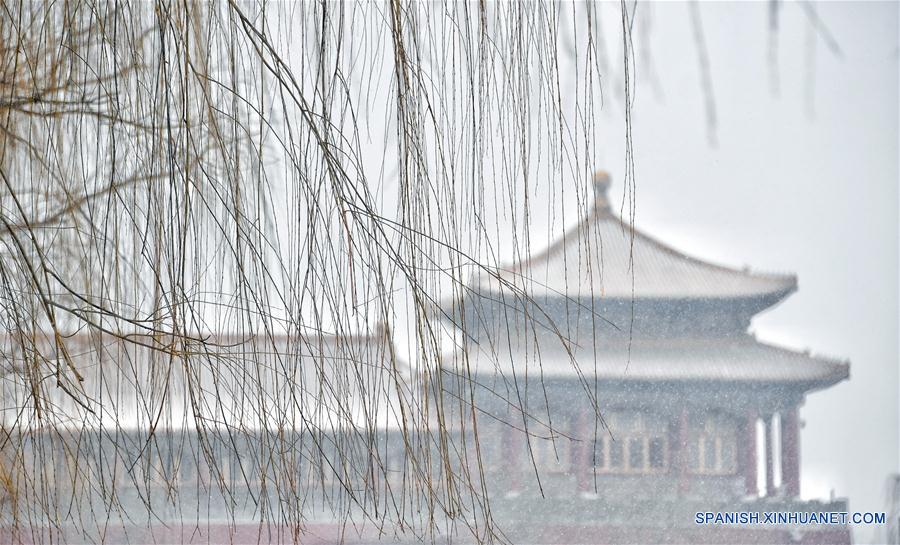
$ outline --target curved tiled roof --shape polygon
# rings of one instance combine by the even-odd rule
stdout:
[[[600,184],[595,176],[596,199],[593,209],[586,217],[545,250],[518,263],[500,269],[497,273],[502,282],[526,288],[533,296],[543,293],[582,298],[610,297],[615,298],[653,298],[658,299],[767,297],[776,302],[796,289],[796,277],[792,275],[763,274],[716,265],[686,255],[628,225],[613,213],[605,196],[608,178],[599,173]],[[500,291],[501,281],[494,277],[485,277],[477,284],[482,290]]]
[[[166,416],[157,424],[161,427],[195,428],[200,420],[206,428],[233,427],[244,429],[353,429],[374,419],[382,426],[395,427],[398,386],[407,384],[408,367],[395,356],[387,328],[379,328],[371,335],[195,335],[196,342],[172,343],[170,336],[124,335],[130,342],[106,334],[103,338],[81,333],[61,338],[71,365],[67,364],[51,333],[43,332],[26,351],[38,350],[46,361],[35,365],[35,373],[54,380],[41,380],[42,400],[53,408],[50,420],[61,426],[91,427],[103,417],[108,425],[140,429],[148,427],[157,414]],[[27,426],[30,419],[19,419],[19,413],[10,409],[33,406],[32,388],[24,371],[3,373],[0,388],[5,400],[0,405],[0,425]],[[23,352],[16,339],[5,334],[0,337],[0,370],[25,369],[34,354]],[[55,388],[54,365],[61,367],[60,381],[65,388]],[[69,369],[77,369],[82,379],[78,380]]]
[[[477,348],[470,350],[466,364],[477,376],[502,375],[512,380],[514,372],[519,379],[526,373],[534,377],[540,376],[544,379],[586,377],[593,379],[595,370],[598,378],[610,381],[653,381],[668,382],[691,381],[751,384],[802,384],[808,389],[823,388],[849,378],[849,363],[761,342],[748,335],[730,338],[684,339],[617,339],[607,342],[597,341],[597,346],[571,346],[569,353],[556,343],[541,343],[540,349],[526,350],[520,347],[494,354],[487,353]],[[454,363],[448,362],[447,370],[453,371]]]

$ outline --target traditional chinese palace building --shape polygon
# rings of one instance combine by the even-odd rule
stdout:
[[[514,543],[848,543],[852,539],[847,525],[697,525],[696,512],[846,512],[846,501],[801,501],[800,409],[806,396],[849,378],[849,364],[765,343],[747,331],[754,316],[775,306],[798,289],[794,275],[764,274],[718,266],[684,254],[621,221],[607,200],[608,175],[595,175],[595,201],[588,215],[545,250],[477,281],[469,294],[446,309],[462,332],[464,349],[445,365],[447,389],[458,399],[471,399],[481,416],[478,424],[494,515]],[[470,378],[479,385],[469,394]]]
[[[597,175],[591,212],[547,249],[477,280],[464,297],[446,303],[444,311],[462,342],[433,370],[398,361],[388,327],[361,336],[299,335],[201,338],[175,346],[168,338],[78,334],[65,338],[70,364],[84,375],[68,393],[43,380],[55,419],[38,420],[30,383],[23,379],[2,381],[0,432],[17,447],[0,452],[0,543],[476,543],[850,543],[848,525],[792,524],[696,524],[697,512],[826,513],[847,511],[846,500],[810,501],[800,499],[800,409],[806,396],[849,378],[849,364],[764,343],[747,332],[753,317],[781,302],[798,288],[796,277],[723,268],[682,254],[621,221],[607,202],[608,176]],[[9,336],[0,336],[0,364],[24,369],[34,358]],[[46,336],[31,348],[51,356],[62,341]],[[103,413],[89,413],[81,400],[96,400]],[[373,515],[362,525],[361,504]]]

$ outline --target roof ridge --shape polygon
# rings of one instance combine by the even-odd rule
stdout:
[[[812,352],[809,348],[799,349],[777,343],[760,340],[754,336],[748,335],[755,343],[761,346],[797,355],[801,355],[824,362],[849,366],[850,361],[849,358],[841,358],[824,353]]]
[[[739,268],[707,260],[680,250],[641,229],[632,222],[623,219],[601,199],[595,201],[577,222],[564,230],[562,235],[540,250],[517,260],[499,265],[495,270],[501,275],[515,274],[534,281],[546,273],[550,279],[543,288],[553,292],[576,297],[623,297],[669,299],[740,299],[748,297],[761,300],[755,313],[779,302],[797,289],[797,274],[752,270],[748,267]],[[491,292],[501,288],[492,279],[482,276],[477,283]]]
[[[379,329],[377,329],[370,334],[360,334],[356,333],[345,335],[335,333],[309,334],[304,335],[278,334],[271,335],[263,334],[257,334],[241,335],[237,333],[213,333],[201,334],[194,332],[185,335],[185,339],[190,341],[203,340],[219,344],[223,341],[230,341],[230,344],[244,344],[259,340],[265,341],[300,340],[335,342],[385,342],[389,340],[388,333]],[[88,339],[94,334],[98,333],[111,340],[127,341],[129,339],[152,339],[157,337],[168,338],[177,336],[171,332],[158,335],[140,332],[120,332],[120,334],[113,334],[108,332],[86,332],[80,331],[72,334],[60,334],[64,341]],[[0,342],[9,339],[16,339],[16,335],[4,332],[0,334]],[[52,340],[53,332],[49,330],[43,331],[39,333],[46,335],[48,340]]]
[[[507,266],[501,265],[498,269],[516,272],[544,258],[548,258],[562,251],[568,244],[570,238],[596,221],[610,221],[619,225],[625,233],[630,232],[632,239],[641,238],[668,254],[695,264],[728,273],[736,274],[754,278],[780,279],[789,280],[796,286],[797,274],[788,272],[754,271],[748,268],[739,268],[710,261],[684,252],[661,240],[657,237],[649,234],[634,224],[626,222],[611,210],[607,208],[599,207],[595,204],[591,208],[586,216],[582,217],[577,223],[564,231],[561,237],[551,243],[543,249],[521,261]]]
[[[639,236],[643,238],[660,249],[676,257],[687,260],[693,263],[725,272],[738,274],[750,277],[761,278],[765,277],[770,278],[791,279],[796,284],[797,277],[795,273],[778,273],[759,271],[752,271],[749,267],[745,268],[738,268],[710,261],[704,259],[684,252],[675,248],[669,244],[652,235],[648,234],[633,224],[627,223],[618,216],[614,214],[607,214],[613,221],[620,224],[626,230],[631,230],[632,234],[635,238]]]

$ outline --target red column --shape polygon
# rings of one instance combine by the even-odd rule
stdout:
[[[800,492],[799,435],[799,423],[798,408],[795,406],[781,414],[781,462],[782,482],[786,492],[790,496],[799,496]]]
[[[689,417],[687,407],[682,408],[678,419],[676,437],[678,450],[676,458],[676,467],[679,477],[679,484],[678,489],[680,494],[687,492],[690,486],[689,473],[688,475],[689,457],[688,441],[689,439]]]
[[[765,441],[766,463],[766,486],[765,495],[769,496],[773,495],[775,491],[774,482],[774,456],[773,441],[774,437],[773,426],[773,415],[769,414],[764,418],[765,428]]]
[[[743,450],[741,454],[742,464],[742,471],[745,481],[745,491],[747,495],[754,496],[758,495],[758,489],[757,482],[758,476],[757,465],[757,421],[758,415],[754,412],[750,412],[746,417],[742,427],[742,433],[743,437],[741,442]]]
[[[504,454],[506,458],[508,470],[508,487],[507,494],[518,494],[521,490],[521,480],[522,466],[521,462],[524,448],[524,432],[514,427],[514,422],[503,426],[503,436]]]
[[[593,448],[594,444],[594,416],[588,411],[580,411],[576,419],[575,436],[581,441],[575,445],[575,452],[572,461],[572,471],[576,475],[578,492],[585,494],[594,492]]]

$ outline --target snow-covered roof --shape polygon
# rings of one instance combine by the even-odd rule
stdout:
[[[0,361],[4,370],[0,383],[0,392],[5,400],[0,417],[7,426],[28,426],[40,412],[44,421],[59,426],[89,427],[101,424],[126,428],[164,427],[173,428],[220,427],[298,430],[350,428],[373,425],[390,428],[396,421],[398,387],[407,384],[407,367],[395,357],[386,329],[371,335],[196,336],[194,342],[173,342],[170,338],[131,334],[126,341],[108,334],[101,337],[81,334],[61,339],[69,358],[65,358],[51,336],[43,335],[25,351],[39,350],[42,357],[22,353],[19,342],[8,336],[0,337]]]
[[[557,341],[541,340],[538,346],[528,341],[514,342],[512,349],[502,349],[493,353],[482,347],[471,347],[466,361],[460,356],[447,362],[445,370],[456,373],[468,368],[477,376],[501,376],[511,380],[515,377],[520,380],[525,377],[549,379],[585,377],[591,379],[595,377],[609,381],[654,381],[677,382],[685,381],[752,384],[799,384],[808,389],[823,388],[849,378],[849,363],[760,342],[748,334],[729,338],[686,339],[682,338],[629,339],[619,337],[606,341],[588,342],[580,346],[569,343],[568,351]]]
[[[511,283],[536,296],[540,294],[566,296],[576,298],[613,298],[702,299],[763,297],[774,303],[795,290],[797,284],[795,275],[758,273],[716,265],[684,254],[644,233],[623,221],[613,212],[606,197],[609,181],[609,176],[601,172],[594,177],[595,193],[594,206],[588,215],[547,248],[525,260],[503,267],[497,272],[500,279],[486,275],[476,284],[480,291],[500,291],[502,283]]]

